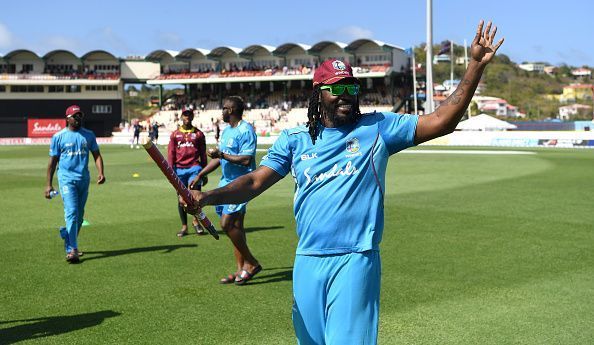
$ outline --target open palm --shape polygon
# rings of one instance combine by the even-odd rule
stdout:
[[[476,35],[472,43],[471,48],[471,58],[476,61],[482,64],[486,64],[490,62],[498,49],[504,41],[504,38],[500,39],[495,45],[493,44],[497,30],[497,26],[494,26],[491,32],[492,23],[489,21],[483,33],[483,25],[485,21],[481,20],[478,26]]]

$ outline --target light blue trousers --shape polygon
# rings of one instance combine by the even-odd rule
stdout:
[[[366,251],[366,252],[335,255],[316,256],[296,255],[293,273],[293,292],[294,296],[293,315],[293,322],[299,345],[314,345],[377,344],[381,271],[380,255],[378,251]]]
[[[89,180],[73,180],[59,179],[60,194],[62,198],[64,207],[64,214],[66,225],[60,229],[60,234],[64,241],[64,246],[67,254],[74,249],[78,249],[78,245],[77,238],[83,222],[84,210],[88,195],[89,184]]]

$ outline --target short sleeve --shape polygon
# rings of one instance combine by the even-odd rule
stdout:
[[[241,145],[239,149],[238,155],[248,155],[252,156],[255,155],[256,149],[256,135],[254,131],[253,130],[249,130],[244,132],[242,136]]]
[[[99,151],[99,147],[97,143],[95,135],[91,135],[89,139],[88,138],[89,149],[91,152],[95,152]]]
[[[267,155],[264,156],[261,161],[260,166],[265,166],[271,168],[279,174],[284,177],[290,172],[292,163],[292,151],[289,144],[288,135],[286,131],[283,131],[279,137],[273,145],[268,151]]]
[[[414,141],[418,119],[418,115],[407,115],[391,113],[383,113],[384,117],[379,123],[379,128],[380,134],[386,145],[390,155],[394,154],[406,148],[414,146]]]
[[[60,154],[60,150],[58,140],[56,135],[53,135],[50,142],[49,156],[59,156]]]

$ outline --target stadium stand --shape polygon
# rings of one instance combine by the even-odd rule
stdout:
[[[156,50],[143,57],[117,58],[107,51],[95,50],[80,56],[65,50],[53,50],[41,56],[32,51],[19,49],[0,57],[0,137],[25,137],[29,135],[27,124],[33,120],[63,120],[63,109],[72,104],[80,105],[86,115],[86,126],[100,136],[110,136],[114,130],[125,130],[129,124],[124,122],[123,102],[126,83],[142,83],[157,86],[159,90],[158,99],[151,99],[151,104],[158,106],[154,115],[146,120],[146,124],[157,122],[167,130],[174,129],[179,119],[179,109],[188,105],[196,111],[196,125],[208,131],[214,130],[215,122],[220,119],[221,102],[227,95],[241,95],[247,102],[246,118],[264,133],[269,133],[306,122],[308,97],[311,93],[311,79],[317,65],[328,58],[339,58],[350,62],[354,67],[355,75],[362,80],[363,95],[360,101],[362,106],[384,106],[391,109],[398,103],[405,104],[407,97],[405,90],[411,88],[406,77],[410,68],[410,61],[402,48],[375,40],[361,39],[348,44],[323,40],[311,46],[299,43],[288,43],[275,47],[257,44],[242,48],[223,46],[212,49],[188,48],[180,52],[168,50]],[[163,97],[164,91],[172,87],[182,87],[183,91]]]

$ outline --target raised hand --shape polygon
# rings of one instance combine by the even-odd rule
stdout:
[[[502,44],[504,42],[504,38],[500,39],[495,45],[493,44],[497,30],[497,27],[492,25],[491,21],[489,21],[483,33],[483,25],[485,21],[481,20],[478,26],[476,35],[472,43],[471,48],[471,59],[485,65],[489,63],[492,59],[498,49]]]

